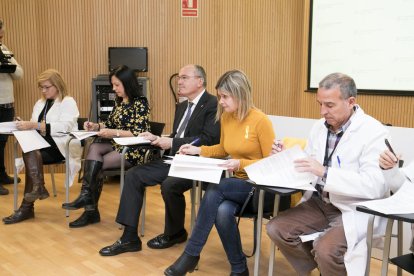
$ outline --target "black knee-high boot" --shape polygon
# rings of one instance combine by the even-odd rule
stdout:
[[[62,206],[63,209],[76,210],[88,206],[94,206],[94,194],[93,192],[98,185],[98,177],[101,171],[103,163],[99,161],[93,160],[85,160],[84,169],[84,174],[80,194],[77,199],[72,202],[68,203],[63,203]]]
[[[33,202],[29,202],[25,199],[23,199],[21,205],[18,210],[13,213],[13,214],[7,217],[3,218],[3,222],[6,224],[12,224],[20,222],[27,219],[34,218],[34,204]],[[25,180],[25,184],[24,193],[27,193],[33,190],[33,184],[31,178],[26,172]]]
[[[38,199],[42,200],[48,198],[49,194],[45,186],[43,168],[43,162],[41,154],[39,150],[33,150],[35,151],[28,152],[23,154],[23,158],[27,177],[30,178],[33,185],[33,189],[29,191],[24,193],[24,199],[28,202],[33,202]]]
[[[87,225],[100,222],[100,215],[98,207],[98,202],[102,191],[103,183],[103,177],[99,177],[99,179],[96,183],[96,187],[92,187],[92,191],[93,203],[92,205],[87,205],[85,206],[85,210],[79,218],[74,221],[69,223],[69,227],[72,228],[77,228],[87,226]]]

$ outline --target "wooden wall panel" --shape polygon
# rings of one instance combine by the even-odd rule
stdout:
[[[36,83],[36,77],[41,71],[52,67],[60,70],[66,80],[71,93],[77,101],[82,117],[88,117],[91,93],[91,78],[107,73],[107,48],[111,46],[146,46],[149,50],[149,71],[138,75],[150,77],[152,120],[167,122],[166,131],[171,130],[175,104],[168,85],[169,77],[185,64],[196,63],[205,67],[208,79],[208,90],[215,95],[214,85],[219,76],[227,70],[237,68],[245,71],[252,81],[255,104],[266,113],[289,116],[299,116],[315,118],[319,116],[314,94],[304,92],[306,80],[307,16],[309,1],[295,0],[200,0],[199,18],[181,18],[180,0],[87,0],[38,0],[34,1],[20,0],[0,0],[0,18],[4,19],[6,26],[5,44],[12,49],[25,71],[25,79],[15,82],[16,113],[27,120],[30,116],[33,104],[40,95]],[[414,126],[412,106],[414,98],[374,96],[361,96],[358,100],[369,113],[384,121],[403,126]],[[6,154],[11,155],[10,143]],[[11,160],[7,165],[11,169]]]

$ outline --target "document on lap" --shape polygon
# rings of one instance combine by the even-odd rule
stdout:
[[[18,131],[15,120],[10,122],[4,122],[0,123],[0,133],[9,134],[10,134],[14,131]]]
[[[310,183],[316,178],[312,173],[301,173],[296,171],[294,167],[294,160],[307,157],[306,153],[298,146],[296,146],[265,158],[246,167],[245,170],[252,181],[259,185],[271,186],[294,189],[317,191]]]
[[[69,133],[76,137],[76,139],[81,140],[97,135],[98,131],[84,131],[81,130],[77,131],[73,131]]]
[[[213,183],[219,184],[221,178],[222,172],[225,168],[218,166],[222,164],[227,160],[209,158],[177,154],[172,160],[170,169],[168,175],[171,176]]]
[[[371,200],[363,202],[360,202],[356,205],[361,205],[371,209],[378,212],[389,215],[390,214],[410,214],[414,213],[414,202],[413,198],[414,192],[414,184],[408,181],[406,181],[400,189],[396,193],[391,196],[387,198],[375,200]]]
[[[146,144],[150,144],[151,142],[151,141],[142,137],[122,137],[120,138],[113,138],[113,139],[117,144],[125,146],[132,145]]]
[[[27,130],[23,131],[14,131],[13,133],[19,144],[21,148],[24,153],[43,148],[50,147],[50,144],[35,130]]]

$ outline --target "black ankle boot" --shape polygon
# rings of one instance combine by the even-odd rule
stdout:
[[[165,275],[170,276],[179,276],[186,275],[187,272],[193,272],[197,265],[200,258],[199,256],[193,256],[189,255],[184,252],[174,263],[174,264],[167,268],[164,272]]]
[[[24,200],[23,200],[22,204],[17,211],[16,211],[11,215],[7,217],[3,218],[3,220],[4,224],[12,224],[20,222],[27,219],[34,218],[34,208],[33,203],[29,203]]]
[[[93,199],[95,191],[99,185],[96,183],[100,181],[98,178],[100,172],[103,164],[102,162],[93,160],[85,160],[84,174],[82,184],[80,195],[73,202],[67,203],[62,203],[62,209],[75,210],[82,208],[86,206],[94,206],[95,204]],[[90,208],[87,209],[90,210]]]
[[[88,211],[85,210],[79,218],[74,221],[69,223],[69,227],[72,228],[78,228],[86,226],[90,224],[92,224],[100,222],[100,214],[98,209],[94,210]]]
[[[247,267],[246,268],[243,272],[239,273],[233,272],[231,272],[230,276],[249,276],[249,271]]]

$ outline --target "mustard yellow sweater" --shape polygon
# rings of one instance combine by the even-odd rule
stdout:
[[[257,109],[252,108],[249,111],[247,116],[241,121],[239,121],[234,113],[223,113],[221,119],[221,131],[220,144],[209,146],[201,146],[201,156],[215,158],[224,158],[228,156],[232,159],[240,159],[240,168],[235,174],[236,177],[246,179],[248,178],[244,168],[249,165],[265,157],[269,156],[272,144],[275,137],[272,124],[267,115]]]

